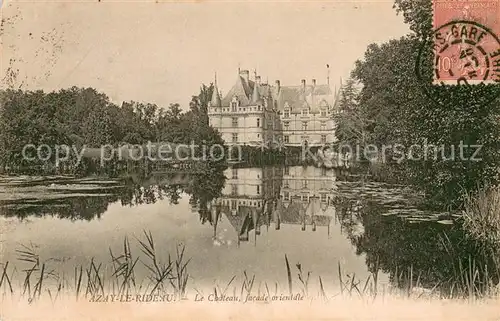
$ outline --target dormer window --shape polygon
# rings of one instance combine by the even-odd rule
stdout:
[[[302,112],[302,116],[303,116],[307,117],[309,113],[309,111],[306,107],[306,109],[303,109]]]
[[[238,107],[239,107],[239,103],[237,98],[238,97],[234,96],[231,102],[231,110],[232,112],[236,112]]]
[[[326,109],[322,109],[321,112],[321,117],[326,117],[327,116],[327,112]]]
[[[290,113],[289,109],[285,109],[284,112],[284,118],[289,118],[290,117]]]

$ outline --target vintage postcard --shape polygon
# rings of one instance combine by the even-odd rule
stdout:
[[[270,1],[62,0],[2,0],[0,9],[0,320],[465,320],[500,320],[500,0],[370,0]]]

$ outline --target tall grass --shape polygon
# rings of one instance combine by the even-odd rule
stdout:
[[[483,188],[474,194],[470,193],[465,195],[465,202],[463,214],[464,220],[464,227],[468,234],[475,239],[483,243],[486,247],[496,249],[498,253],[495,254],[500,254],[500,186],[497,187]]]
[[[196,289],[189,286],[190,275],[187,270],[191,259],[186,259],[185,245],[177,244],[174,258],[169,255],[162,261],[151,233],[144,231],[143,238],[137,238],[138,248],[143,255],[136,256],[128,238],[124,239],[120,254],[109,249],[110,262],[100,263],[93,258],[86,264],[75,266],[73,276],[50,270],[51,259],[43,261],[35,252],[32,246],[24,246],[18,250],[18,261],[28,265],[27,269],[17,270],[10,261],[1,265],[0,288],[4,296],[22,296],[30,301],[39,300],[44,294],[54,301],[63,295],[79,300],[90,300],[98,296],[157,295],[170,295],[177,300],[187,299],[189,289],[201,293]],[[286,282],[280,285],[277,281],[270,283],[256,280],[256,276],[243,271],[243,276],[233,275],[223,287],[216,285],[212,288],[214,296],[238,295],[244,302],[246,297],[265,295],[269,298],[284,295],[294,296],[300,295],[304,298],[328,301],[339,295],[343,297],[354,297],[372,301],[379,296],[392,295],[410,298],[465,298],[483,298],[489,295],[494,295],[492,290],[500,277],[499,266],[487,266],[472,259],[467,262],[457,261],[449,280],[444,281],[448,286],[444,288],[440,282],[431,289],[423,289],[421,282],[421,272],[415,272],[412,266],[395,271],[391,284],[381,284],[378,275],[380,269],[378,260],[372,268],[373,272],[363,279],[344,271],[340,263],[332,267],[339,274],[334,280],[326,279],[304,269],[304,264],[291,262],[285,253],[283,277]],[[141,264],[147,272],[145,280],[139,280],[136,271]],[[454,256],[454,248],[450,245],[451,241],[443,238],[443,246],[447,247],[450,257]],[[16,287],[16,281],[20,286]],[[381,294],[380,288],[384,289]]]

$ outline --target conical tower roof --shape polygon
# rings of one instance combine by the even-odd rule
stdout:
[[[217,84],[217,79],[215,74],[215,78],[213,92],[210,104],[212,108],[213,107],[219,107],[222,105],[220,96]]]
[[[256,82],[255,81],[252,96],[251,103],[256,104],[261,102],[261,99],[259,91],[259,84]]]

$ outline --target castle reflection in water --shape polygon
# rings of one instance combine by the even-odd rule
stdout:
[[[335,186],[334,182],[336,177],[334,171],[313,167],[266,167],[262,168],[230,168],[225,171],[226,183],[220,198],[215,199],[208,205],[214,228],[214,238],[217,232],[217,226],[223,216],[227,218],[237,233],[238,242],[247,242],[252,231],[255,239],[260,235],[263,227],[279,230],[285,224],[300,225],[302,231],[309,231],[316,232],[318,227],[325,227],[326,233],[330,233],[330,225],[335,216],[335,210],[331,201],[333,197]]]

